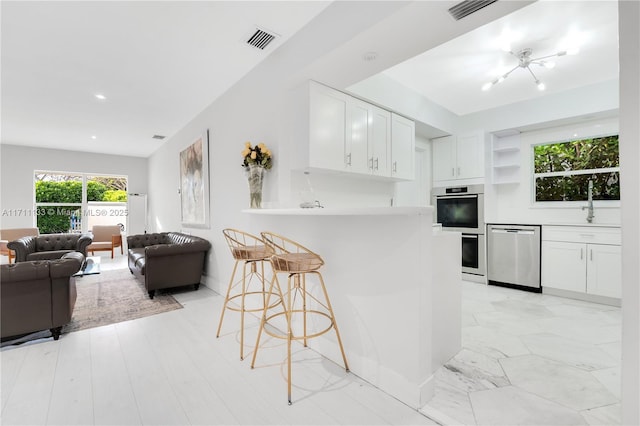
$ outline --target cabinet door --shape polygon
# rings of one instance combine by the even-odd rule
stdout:
[[[457,179],[470,178],[484,177],[484,139],[482,133],[475,133],[471,134],[456,136],[456,175]]]
[[[364,102],[352,98],[348,100],[346,128],[346,146],[345,150],[346,158],[346,169],[352,172],[359,173],[370,173],[369,162],[368,163],[370,132],[369,127],[371,114],[370,105]]]
[[[313,167],[343,171],[345,167],[346,118],[348,97],[342,93],[321,85],[314,84],[310,85],[310,132],[309,165]]]
[[[455,157],[456,153],[455,146],[455,136],[447,136],[431,140],[432,149],[433,181],[439,181],[448,180],[456,178],[456,162]]]
[[[392,113],[391,138],[391,176],[398,178],[410,180],[414,180],[415,150],[415,124],[413,121]]]
[[[371,105],[370,137],[369,152],[369,159],[372,174],[380,176],[391,176],[389,162],[390,158],[391,136],[392,125],[390,112]]]
[[[586,289],[586,264],[587,248],[585,244],[571,243],[551,241],[542,241],[542,262],[541,266],[542,274],[542,286],[585,293]]]
[[[587,292],[591,294],[617,298],[621,298],[621,247],[612,245],[589,244],[587,247],[588,254],[587,265]]]

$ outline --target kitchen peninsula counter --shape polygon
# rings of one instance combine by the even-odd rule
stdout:
[[[461,349],[461,304],[460,233],[433,231],[433,209],[429,207],[380,207],[375,208],[252,209],[242,211],[249,216],[250,232],[270,231],[291,238],[322,256],[326,263],[321,269],[335,313],[351,372],[416,409],[420,408],[433,397],[434,372]],[[342,360],[334,333],[330,332],[308,342],[310,347],[342,366]]]

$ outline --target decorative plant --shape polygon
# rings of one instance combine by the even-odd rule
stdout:
[[[260,143],[252,147],[251,142],[245,142],[245,149],[242,151],[243,161],[242,167],[246,169],[252,164],[260,165],[266,169],[271,169],[272,165],[272,152],[268,149],[264,143]]]

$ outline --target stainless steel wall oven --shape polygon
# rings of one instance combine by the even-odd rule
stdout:
[[[467,186],[433,188],[433,202],[435,213],[434,221],[442,225],[443,230],[462,232],[462,272],[477,275],[485,275],[486,269],[484,205],[484,185],[469,185]]]

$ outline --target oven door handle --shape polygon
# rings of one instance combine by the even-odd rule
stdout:
[[[473,239],[478,239],[478,235],[476,234],[462,234],[462,238]]]
[[[436,199],[443,199],[462,198],[478,198],[478,195],[476,194],[466,195],[449,194],[445,195],[440,195],[436,196]]]

